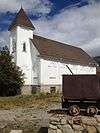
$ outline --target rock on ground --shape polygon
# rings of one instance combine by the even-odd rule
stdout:
[[[9,133],[22,133],[22,130],[11,130],[11,132]]]

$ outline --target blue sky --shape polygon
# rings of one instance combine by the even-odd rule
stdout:
[[[4,45],[9,44],[9,33],[7,30],[11,22],[22,5],[27,14],[36,28],[37,29],[33,32],[36,34],[59,41],[66,43],[83,48],[86,52],[87,51],[91,56],[100,55],[100,43],[99,45],[100,39],[100,0],[4,0],[0,0],[0,45]]]

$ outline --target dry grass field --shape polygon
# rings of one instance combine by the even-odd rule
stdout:
[[[21,108],[19,107],[26,108],[30,108],[45,109],[47,108],[51,105],[49,104],[59,103],[61,100],[61,95],[59,94],[47,94],[42,93],[38,94],[28,95],[23,95],[11,97],[0,97],[0,109],[7,109],[8,111],[8,109]]]

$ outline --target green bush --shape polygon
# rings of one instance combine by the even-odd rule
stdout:
[[[0,52],[0,96],[12,96],[17,95],[21,93],[21,89],[20,89],[23,84],[23,76],[22,72],[19,67],[16,66],[14,62],[12,62],[12,56],[11,56],[7,47],[4,47]]]

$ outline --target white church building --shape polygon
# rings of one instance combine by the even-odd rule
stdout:
[[[35,28],[27,16],[24,10],[21,8],[19,12],[17,14],[15,18],[12,22],[9,28],[10,34],[10,52],[14,58],[15,59],[13,59],[17,66],[19,66],[25,75],[24,76],[24,80],[25,82],[23,87],[22,88],[22,94],[29,94],[32,92],[38,91],[43,92],[49,92],[53,90],[54,89],[57,91],[61,91],[62,81],[62,75],[67,74],[96,74],[96,72],[95,61],[84,51],[80,48],[52,40],[36,35],[34,33]]]

